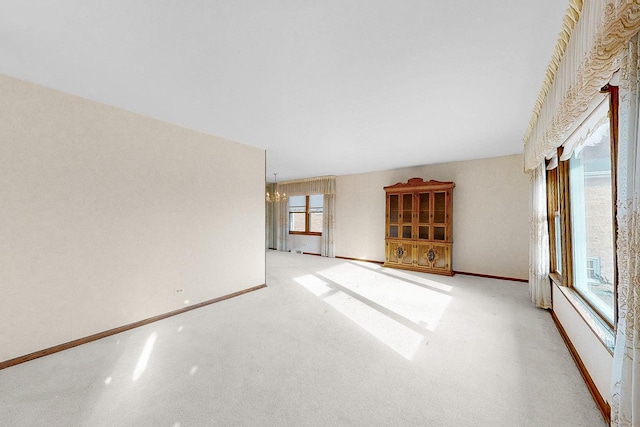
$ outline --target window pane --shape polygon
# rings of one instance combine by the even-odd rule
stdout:
[[[555,231],[555,237],[556,259],[556,269],[559,274],[562,274],[562,251],[561,230],[560,213],[558,212],[554,215]]]
[[[562,244],[561,215],[560,208],[561,204],[560,195],[560,176],[564,177],[566,170],[566,162],[559,164],[557,157],[547,163],[547,167],[552,166],[552,169],[547,169],[547,196],[549,220],[549,229],[550,237],[554,241],[550,241],[552,253],[554,253],[554,259],[551,271],[562,275],[562,259],[563,251]],[[562,173],[558,172],[562,168]],[[555,166],[551,165],[555,162]]]
[[[289,223],[290,221],[290,231],[295,232],[305,232],[305,216],[306,216],[305,212],[290,212]]]
[[[310,195],[309,198],[309,212],[322,212],[323,210],[323,195]]]
[[[321,213],[310,213],[309,216],[309,222],[310,232],[317,232],[321,233],[322,231],[322,222],[323,214]]]
[[[305,212],[306,208],[306,197],[304,196],[291,196],[289,199],[289,211],[292,212]]]
[[[614,305],[614,251],[613,210],[609,129],[608,125],[604,125],[585,141],[584,145],[575,151],[570,160],[570,190],[574,280],[574,286],[609,322],[613,323]]]

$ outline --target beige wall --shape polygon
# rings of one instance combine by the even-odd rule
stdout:
[[[590,328],[586,321],[573,305],[576,302],[570,302],[556,284],[552,285],[553,299],[553,310],[574,347],[602,397],[607,403],[611,404],[611,377],[613,357],[602,343]]]
[[[341,256],[384,261],[385,187],[417,176],[426,180],[452,181],[456,183],[453,200],[453,269],[459,271],[524,279],[528,278],[528,247],[529,229],[528,222],[529,184],[528,177],[522,173],[522,160],[520,155],[382,171],[337,177],[336,214],[336,255]]]
[[[153,120],[145,117],[0,75],[0,284],[3,290],[0,300],[0,362],[12,358],[264,283],[265,279],[264,252],[265,221],[264,194],[264,151]]]
[[[300,235],[290,234],[289,237],[289,247],[291,252],[296,252],[301,251],[306,253],[317,254],[321,253],[321,236]]]

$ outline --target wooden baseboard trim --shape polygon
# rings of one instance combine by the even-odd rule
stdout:
[[[321,254],[317,253],[305,252],[301,252],[306,255],[321,256]]]
[[[602,397],[575,348],[566,332],[553,310],[549,310],[552,318],[572,357],[588,388],[605,421],[608,426],[611,421],[611,409],[609,404]]]
[[[528,283],[528,279],[513,278],[509,277],[499,276],[490,275],[474,273],[459,271],[454,271],[455,274],[459,274],[472,276],[486,278],[496,279],[500,280],[515,281],[519,282]]]
[[[381,265],[385,264],[384,263],[383,261],[378,261],[363,259],[348,257],[339,256],[335,256],[335,258],[340,259],[356,261],[359,261],[373,263]]]
[[[458,271],[453,271],[451,275],[455,274],[459,274],[479,277],[510,281],[514,281],[519,282],[528,283],[528,279],[513,278],[509,277],[488,275],[475,273],[466,272]],[[385,263],[382,261],[378,261],[362,259],[340,256],[335,256],[335,258],[348,260],[368,262],[382,265]]]
[[[266,287],[266,283],[257,286],[205,301],[173,311],[155,316],[88,336],[22,356],[17,357],[0,363],[0,370],[19,364],[68,349],[119,333],[139,327],[199,308],[232,298]]]

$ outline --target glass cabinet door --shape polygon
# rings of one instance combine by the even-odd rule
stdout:
[[[434,225],[433,230],[433,240],[444,241],[446,240],[446,192],[442,191],[435,191],[434,194],[434,206],[433,221]]]
[[[400,216],[399,203],[399,194],[390,194],[388,203],[389,209],[388,215],[389,217],[389,224],[388,237],[393,238],[397,238],[399,235],[399,220]]]
[[[411,239],[412,237],[412,230],[413,198],[413,194],[409,193],[407,194],[402,194],[402,216],[401,220],[402,224],[402,238]]]
[[[418,239],[430,239],[430,221],[431,209],[430,205],[431,193],[429,192],[418,193]]]

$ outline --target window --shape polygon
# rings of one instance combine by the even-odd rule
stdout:
[[[616,189],[615,174],[617,114],[617,88],[608,86],[609,102],[603,102],[574,133],[577,137],[567,142],[557,155],[560,159],[556,168],[548,166],[547,182],[549,228],[549,240],[551,251],[551,279],[573,289],[598,316],[612,327],[616,321],[616,317],[615,200]]]
[[[289,199],[289,234],[298,234],[321,235],[322,231],[323,207],[323,195],[309,195],[305,196],[291,196]]]
[[[555,275],[559,282],[562,282],[562,239],[561,218],[560,214],[561,210],[561,202],[559,190],[558,169],[557,160],[554,166],[548,166],[547,177],[547,195],[548,205],[549,233],[550,239],[553,240],[553,244],[550,244],[550,254],[551,266],[550,271]]]
[[[609,127],[607,122],[585,142],[586,146],[582,150],[576,149],[569,160],[569,188],[571,213],[570,218],[572,230],[571,236],[572,240],[573,287],[598,311],[613,325],[614,302],[614,226],[612,188],[612,172]]]

